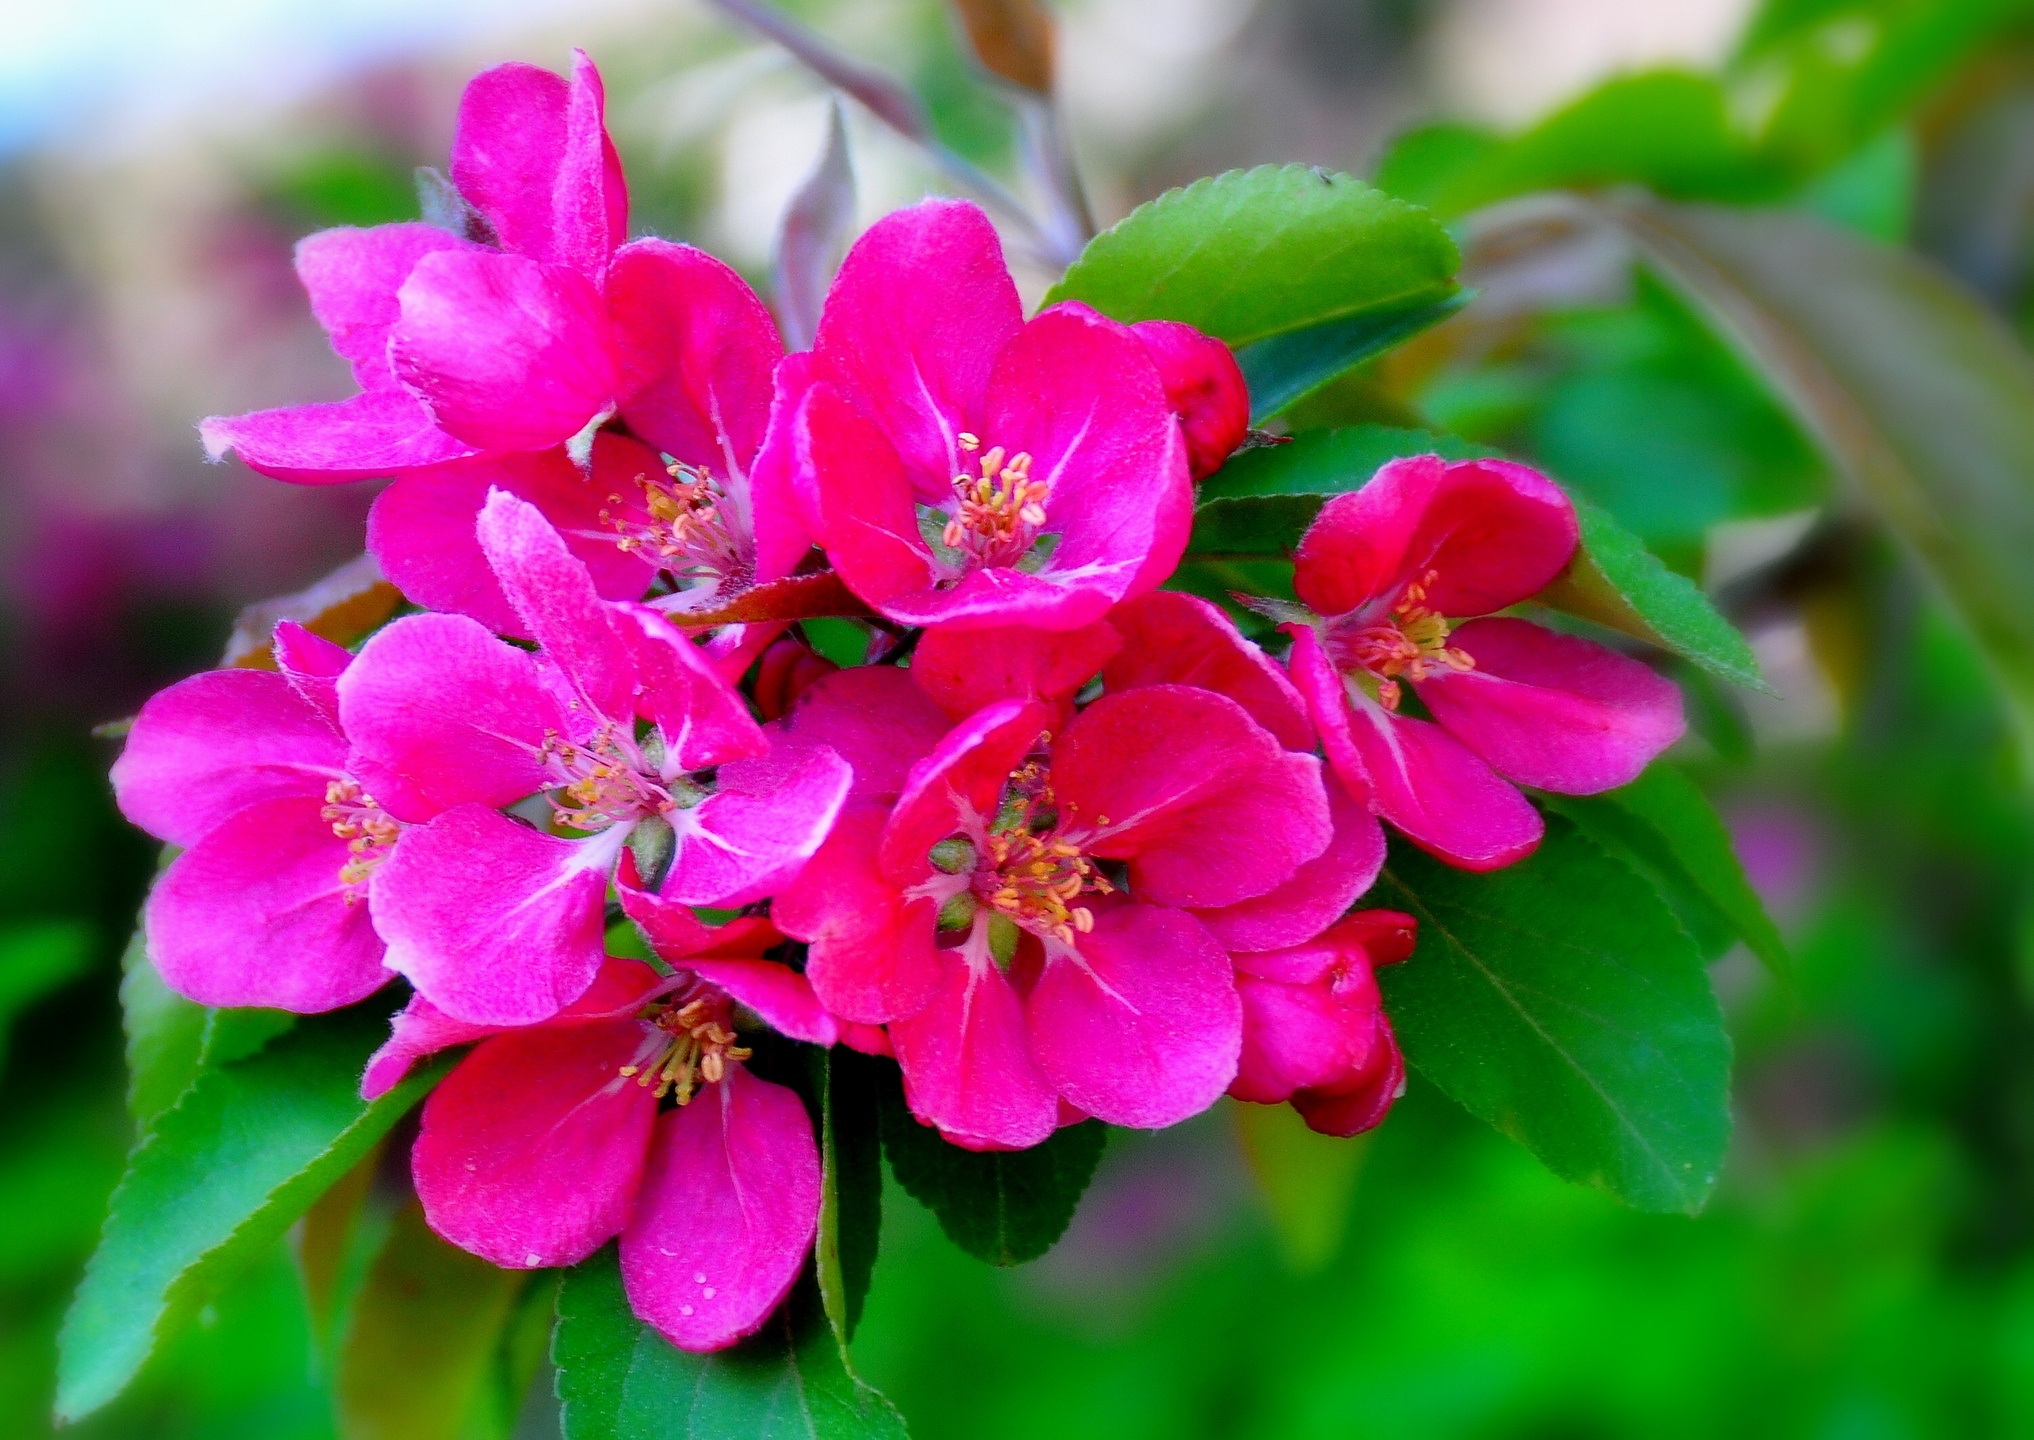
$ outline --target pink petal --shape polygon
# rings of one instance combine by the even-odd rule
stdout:
[[[1031,475],[1048,484],[1046,531],[1062,536],[1056,550],[1034,578],[1117,602],[1127,596],[1149,562],[1151,586],[1173,571],[1186,544],[1193,499],[1183,443],[1147,349],[1128,329],[1079,305],[1061,304],[1032,319],[997,359],[985,405],[981,443],[1032,454]],[[1019,608],[1008,617],[1021,623],[1031,622]]]
[[[329,336],[334,350],[351,364],[357,381],[364,390],[388,389],[395,384],[388,360],[388,335],[401,316],[397,292],[421,258],[437,251],[475,251],[481,247],[435,226],[417,221],[363,229],[344,227],[317,232],[297,242],[294,268],[310,297],[312,311]]]
[[[820,1161],[807,1111],[794,1091],[756,1078],[737,1065],[723,1082],[701,1092],[689,1103],[660,1117],[634,1212],[621,1238],[621,1267],[632,1309],[679,1347],[694,1351],[718,1350],[757,1330],[789,1291],[802,1268],[816,1231],[821,1195]]]
[[[594,438],[590,475],[573,464],[562,448],[473,459],[400,477],[377,497],[368,518],[368,545],[388,577],[411,601],[426,608],[470,615],[497,633],[527,639],[523,621],[502,590],[478,543],[475,523],[491,489],[500,489],[532,503],[561,534],[568,549],[589,571],[597,594],[608,600],[640,599],[654,574],[655,564],[618,546],[619,533],[603,514],[633,518],[642,514],[637,477],[659,475],[663,461],[636,441],[604,432]]]
[[[962,950],[940,952],[940,983],[925,1006],[912,1015],[892,1021],[888,1029],[902,1070],[906,1099],[913,1114],[969,1148],[1027,1148],[1049,1137],[1058,1124],[1056,1089],[1033,1057],[1022,1001],[991,957],[978,925],[976,934]]]
[[[1546,586],[1571,559],[1579,534],[1572,505],[1557,486],[1526,466],[1499,460],[1448,462],[1432,455],[1388,461],[1361,490],[1331,498],[1304,536],[1297,557],[1295,583],[1300,599],[1322,615],[1342,615],[1376,601],[1393,602],[1411,584],[1434,572],[1426,594],[1427,607],[1449,618],[1481,615],[1522,601]]]
[[[683,903],[735,907],[763,898],[796,875],[821,847],[846,799],[853,775],[846,763],[825,747],[787,747],[784,753],[721,765],[715,793],[693,808],[675,811],[667,816],[676,833],[676,853],[661,891],[666,897]]]
[[[296,695],[315,710],[336,735],[340,733],[336,681],[354,658],[346,648],[315,634],[295,621],[283,620],[276,625],[272,647],[277,668]]]
[[[907,475],[906,488],[935,503],[950,497],[950,479],[964,468],[957,435],[975,429],[995,359],[1023,324],[1021,302],[1003,261],[1000,243],[984,212],[970,202],[930,199],[880,219],[850,249],[827,298],[814,342],[815,377],[838,386],[885,437]]]
[[[377,926],[388,943],[387,965],[405,975],[435,1006],[454,1018],[478,1024],[521,1025],[546,1020],[586,992],[604,961],[603,901],[609,869],[624,837],[618,827],[586,840],[561,839],[537,832],[480,805],[462,805],[405,832],[393,852],[373,873],[372,895]]]
[[[769,741],[732,684],[714,667],[713,660],[655,612],[639,606],[608,607],[614,628],[624,645],[634,677],[633,711],[657,724],[677,765],[688,772],[764,755],[769,752]]]
[[[956,720],[1001,700],[1041,700],[1056,704],[1067,701],[1123,649],[1124,640],[1107,621],[1061,633],[1024,627],[958,631],[938,628],[924,633],[912,655],[909,677]]]
[[[1310,628],[1295,626],[1292,661],[1295,683],[1307,700],[1332,768],[1352,793],[1366,797],[1372,809],[1421,847],[1462,868],[1484,872],[1514,863],[1535,849],[1545,828],[1537,810],[1515,789],[1438,725],[1388,711],[1344,682],[1329,666]]]
[[[696,958],[686,962],[686,968],[727,993],[735,1001],[753,1012],[770,1026],[791,1039],[831,1047],[840,1037],[840,1025],[820,1001],[806,976],[777,961],[739,958]]]
[[[607,292],[621,375],[622,413],[633,431],[679,461],[709,469],[724,480],[745,477],[761,443],[771,410],[773,371],[784,350],[769,311],[735,271],[703,251],[659,239],[640,239],[616,253]]]
[[[893,666],[859,666],[829,674],[816,681],[799,696],[783,724],[787,733],[802,742],[828,745],[848,762],[854,773],[853,798],[890,802],[902,791],[912,767],[936,747],[952,725],[947,715],[912,681],[911,673]]]
[[[1316,980],[1298,983],[1263,978],[1240,969],[1236,981],[1244,1012],[1243,1048],[1236,1078],[1228,1093],[1254,1103],[1281,1103],[1300,1090],[1346,1085],[1362,1075],[1378,1050],[1383,1024],[1381,998],[1368,965],[1359,952],[1349,964],[1332,943],[1299,948],[1316,951],[1325,969]]]
[[[1133,593],[1133,575],[1113,568],[1108,579],[1090,584],[1086,573],[1072,583],[1048,570],[1034,574],[1007,567],[992,567],[970,571],[949,588],[934,586],[882,595],[842,567],[842,573],[856,593],[891,620],[907,626],[964,629],[991,629],[1018,625],[1053,630],[1074,630],[1103,620],[1118,593]],[[838,562],[842,547],[829,540],[828,551]]]
[[[423,258],[400,289],[402,317],[391,334],[390,359],[397,378],[424,403],[441,428],[462,441],[486,450],[540,450],[569,441],[614,403],[617,377],[605,304],[594,284],[578,271],[513,255],[488,252],[441,252]]]
[[[1418,686],[1420,696],[1442,726],[1503,775],[1521,783],[1566,794],[1591,794],[1626,784],[1683,734],[1685,727],[1680,688],[1641,662],[1580,638],[1561,635],[1521,619],[1479,619],[1456,629],[1449,642],[1475,659],[1476,669],[1466,672],[1445,671]]]
[[[1045,967],[1025,1006],[1033,1055],[1060,1092],[1082,1110],[1112,1123],[1151,1129],[1173,1124],[1211,1106],[1234,1078],[1241,1039],[1242,1013],[1228,956],[1200,924],[1182,912],[1138,904],[1109,907],[1097,916],[1093,932],[1079,936],[1076,949],[1049,940]]]
[[[1129,327],[1146,346],[1160,374],[1167,400],[1185,436],[1191,478],[1196,482],[1218,471],[1244,439],[1250,422],[1247,384],[1228,345],[1178,321],[1148,320]]]
[[[413,1180],[430,1226],[449,1242],[507,1269],[570,1265],[585,1258],[625,1226],[640,1183],[657,1113],[654,1091],[619,1073],[643,1048],[647,1027],[631,1019],[542,1028],[497,1035],[477,1046],[429,1096],[412,1153]]]
[[[929,899],[906,900],[898,887],[886,882],[876,865],[876,852],[886,815],[879,806],[859,803],[842,811],[829,837],[802,871],[780,889],[772,905],[772,919],[785,933],[810,942],[806,973],[825,1007],[847,1020],[874,1026],[911,1013],[925,1005],[941,977],[941,963],[933,942],[937,906]]]
[[[466,801],[501,807],[548,787],[552,780],[538,753],[547,731],[566,732],[568,721],[529,653],[496,638],[464,615],[420,615],[400,619],[371,638],[338,683],[340,714],[355,748],[349,766],[381,803],[403,819],[419,820]]]
[[[897,886],[916,884],[930,874],[930,847],[959,832],[968,821],[994,815],[1009,774],[1023,761],[1051,721],[1051,711],[1040,703],[1005,701],[985,709],[954,728],[932,753],[913,767],[883,832],[878,858],[885,877]]]
[[[1233,701],[1212,692],[1184,686],[1155,685],[1104,696],[1082,712],[1054,747],[1051,772],[1063,815],[1095,835],[1084,847],[1101,857],[1128,859],[1133,892],[1150,904],[1221,907],[1269,892],[1326,849],[1333,834],[1317,758],[1285,749]]]
[[[1113,692],[1154,684],[1194,685],[1229,697],[1290,750],[1312,751],[1316,739],[1303,701],[1282,670],[1258,646],[1245,639],[1219,607],[1199,597],[1177,592],[1155,592],[1127,602],[1111,612],[1110,622],[1124,638],[1123,649],[1104,671],[1104,685]]]
[[[256,472],[295,483],[322,484],[388,476],[473,456],[477,449],[440,429],[430,411],[406,390],[370,390],[342,401],[285,407],[233,417],[210,417],[198,425],[209,458],[217,460],[230,450]]]
[[[907,469],[881,431],[830,384],[815,383],[808,389],[791,423],[799,509],[808,530],[823,545],[841,578],[859,597],[886,614],[889,601],[927,591],[941,576],[918,530],[916,499]]]
[[[1319,856],[1302,864],[1289,880],[1262,896],[1223,907],[1192,912],[1224,948],[1233,951],[1258,951],[1299,944],[1312,938],[1344,914],[1375,881],[1387,855],[1381,824],[1335,779],[1325,783],[1334,837]]]
[[[755,542],[755,578],[759,583],[793,574],[813,544],[803,511],[799,490],[796,419],[811,383],[811,352],[785,356],[776,366],[766,434],[749,467],[749,496]]]
[[[152,696],[142,707],[110,772],[119,808],[133,824],[172,844],[189,845],[236,813],[259,801],[290,797],[323,797],[328,783],[345,775],[346,745],[330,724],[279,675],[262,671],[235,669],[201,673]]]
[[[460,192],[488,221],[504,248],[540,260],[571,266],[597,280],[627,230],[627,195],[619,161],[604,131],[604,100],[599,76],[583,52],[575,51],[572,82],[531,65],[511,63],[486,71],[470,82],[462,99],[451,161],[451,176]]]
[[[375,1100],[399,1084],[419,1060],[444,1049],[468,1043],[501,1032],[502,1027],[473,1024],[453,1019],[414,992],[402,1011],[392,1017],[390,1038],[370,1057],[362,1081],[361,1094],[364,1099]]]
[[[369,1060],[363,1080],[361,1096],[371,1100],[388,1091],[404,1078],[416,1061],[444,1049],[503,1032],[503,1026],[473,1024],[451,1018],[419,994],[412,994],[404,1009],[392,1018],[391,1036]],[[653,993],[670,985],[644,962],[609,955],[588,991],[556,1016],[552,1024],[634,1018]]]
[[[633,716],[637,678],[629,641],[609,606],[602,601],[586,567],[570,552],[558,531],[534,505],[507,492],[493,491],[483,506],[475,528],[479,543],[505,595],[543,651],[571,683],[575,695],[592,719],[624,720]]]
[[[341,876],[350,852],[321,815],[323,797],[269,799],[251,805],[204,834],[175,860],[151,892],[144,913],[149,956],[171,989],[204,1005],[268,1007],[310,1014],[349,1005],[374,992],[390,978],[365,896],[350,893]]]

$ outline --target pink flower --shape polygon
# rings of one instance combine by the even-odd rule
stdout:
[[[807,524],[855,593],[901,624],[1075,629],[1100,618],[1116,601],[1156,586],[1176,565],[1187,538],[1192,503],[1185,442],[1150,351],[1130,329],[1077,304],[1055,305],[1026,323],[992,226],[971,203],[934,200],[888,216],[855,243],[826,302],[811,358],[810,387],[791,422],[798,484]]]
[[[1233,1079],[1241,1023],[1228,955],[1193,911],[1230,905],[1273,891],[1329,844],[1331,828],[1317,760],[1285,749],[1235,701],[1203,689],[1162,683],[1102,697],[1054,732],[1052,706],[1037,700],[999,700],[937,738],[941,717],[904,675],[879,685],[873,671],[847,671],[814,684],[789,718],[792,736],[897,757],[887,775],[872,767],[826,845],[773,903],[779,927],[810,942],[807,974],[829,1010],[862,1023],[887,1023],[914,1113],[958,1143],[981,1148],[1027,1147],[1046,1138],[1070,1110],[1129,1126],[1162,1127],[1206,1107]]]
[[[1268,1104],[1290,1102],[1313,1130],[1344,1137],[1375,1127],[1404,1088],[1404,1066],[1374,979],[1374,967],[1406,959],[1413,949],[1415,924],[1411,916],[1375,909],[1349,916],[1310,942],[1270,952],[1236,954],[1237,985],[1244,1011],[1243,1045],[1238,1071],[1228,1093],[1239,1100]]]
[[[400,817],[413,809],[436,816],[407,830],[374,878],[374,901],[389,960],[436,1007],[469,1024],[513,1025],[545,1020],[583,993],[602,964],[602,899],[624,845],[635,843],[663,896],[681,903],[739,905],[761,898],[814,854],[846,795],[852,776],[838,756],[820,746],[774,751],[743,702],[694,647],[652,610],[600,600],[586,570],[533,505],[499,492],[481,510],[478,538],[498,581],[543,653],[536,655],[496,638],[464,615],[424,615],[400,620],[372,638],[339,684],[340,710],[354,747],[352,765]],[[560,835],[505,816],[500,808],[541,793]]]
[[[334,696],[335,680],[352,660],[346,651],[286,621],[277,632],[276,657],[282,673],[233,668],[193,676],[156,695],[144,706],[111,773],[121,811],[139,827],[182,850],[153,888],[143,914],[148,955],[172,989],[205,1005],[272,1007],[307,1013],[335,1009],[364,998],[391,978],[367,902],[370,877],[387,858],[403,825],[377,803],[352,770]]]
[[[1684,731],[1679,689],[1640,662],[1588,641],[1551,632],[1524,620],[1483,616],[1531,598],[1567,566],[1579,540],[1573,506],[1554,484],[1525,466],[1493,459],[1451,463],[1427,456],[1390,462],[1363,489],[1331,499],[1301,541],[1294,578],[1298,595],[1320,618],[1311,625],[1293,625],[1292,672],[1343,785],[1420,846],[1463,868],[1488,871],[1532,852],[1544,829],[1539,814],[1511,782],[1568,794],[1590,794],[1627,783]],[[1411,685],[1433,720],[1402,712],[1405,685]]]
[[[697,249],[650,238],[624,245],[628,199],[617,159],[604,131],[601,80],[578,51],[571,81],[523,64],[503,65],[476,78],[462,101],[451,174],[473,215],[463,237],[419,223],[324,231],[301,242],[297,266],[316,313],[363,388],[352,400],[208,420],[200,428],[214,458],[231,449],[264,474],[310,483],[397,474],[370,519],[370,545],[399,589],[427,607],[469,614],[508,634],[520,621],[473,542],[473,518],[491,487],[530,499],[556,523],[607,599],[638,599],[660,571],[675,585],[663,609],[708,609],[747,585],[789,574],[810,547],[792,501],[787,463],[758,474],[782,343],[766,308],[733,270]],[[597,431],[614,416],[641,442]]]
[[[371,1097],[392,1087],[417,1058],[449,1045],[481,1040],[427,1099],[411,1161],[415,1185],[431,1227],[450,1242],[509,1269],[571,1265],[619,1234],[624,1283],[633,1309],[674,1343],[693,1352],[719,1349],[756,1330],[793,1285],[815,1234],[820,1201],[820,1164],[810,1119],[797,1093],[750,1074],[736,1006],[795,1039],[830,1045],[839,1032],[801,975],[762,955],[783,940],[765,920],[743,919],[714,930],[680,907],[625,890],[660,958],[678,968],[666,977],[639,961],[607,958],[586,994],[543,1024],[506,1030],[454,1023],[419,996],[396,1021],[391,1041],[371,1062],[363,1091]]]

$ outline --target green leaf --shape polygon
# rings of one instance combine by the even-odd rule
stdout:
[[[232,1062],[206,1066],[179,1102],[159,1116],[136,1150],[112,1199],[102,1237],[65,1320],[59,1353],[57,1411],[65,1419],[77,1419],[111,1400],[131,1379],[163,1336],[212,1298],[233,1275],[274,1241],[434,1083],[438,1069],[425,1069],[371,1105],[358,1097],[364,1061],[386,1034],[386,1016],[371,1008],[306,1019],[266,1048]]]
[[[143,934],[137,929],[123,954],[120,994],[126,1043],[128,1109],[139,1135],[146,1135],[156,1119],[178,1099],[196,1078],[208,1019],[208,1009],[171,992],[146,956]]]
[[[1586,834],[1645,876],[1688,921],[1692,910],[1720,925],[1726,934],[1744,942],[1779,978],[1789,976],[1791,965],[1786,945],[1744,872],[1725,827],[1699,788],[1676,766],[1657,760],[1635,781],[1616,790],[1589,797],[1546,795],[1543,802],[1573,820]]]
[[[493,1371],[498,1348],[528,1275],[501,1269],[442,1240],[426,1225],[420,1205],[413,1200],[398,1212],[352,1306],[351,1323],[340,1353],[334,1393],[342,1435],[356,1440],[461,1440],[470,1436],[502,1436],[514,1422],[513,1412],[505,1414]]]
[[[1048,303],[1078,299],[1125,323],[1157,318],[1181,320],[1238,347],[1305,327],[1382,312],[1403,312],[1452,296],[1460,255],[1442,226],[1424,211],[1340,174],[1289,164],[1228,172],[1160,195],[1093,240],[1046,297]]]
[[[838,1045],[830,1049],[809,1051],[821,1113],[822,1202],[815,1248],[815,1265],[824,1311],[844,1356],[858,1322],[879,1249],[882,1179],[877,1120],[880,1062]]]
[[[1248,385],[1252,425],[1261,424],[1310,395],[1345,372],[1459,312],[1473,296],[1460,292],[1437,300],[1422,301],[1404,308],[1366,313],[1280,334],[1243,347],[1235,356]]]
[[[1770,693],[1748,643],[1690,579],[1670,570],[1606,512],[1582,499],[1575,500],[1582,541],[1572,562],[1555,582],[1535,597],[1537,602],[1661,646],[1731,683]]]
[[[1041,1145],[1023,1151],[977,1152],[949,1144],[931,1127],[920,1124],[905,1105],[894,1079],[885,1092],[880,1111],[883,1148],[899,1185],[934,1214],[948,1238],[967,1253],[997,1266],[1011,1266],[1043,1255],[1064,1232],[1092,1176],[1106,1141],[1106,1126],[1092,1120],[1061,1129]]]
[[[1662,70],[1615,77],[1572,101],[1508,142],[1492,145],[1467,131],[1415,132],[1409,140],[1419,154],[1387,157],[1379,172],[1448,219],[1503,199],[1556,188],[1588,189],[1637,182],[1665,195],[1737,199],[1775,198],[1787,188],[1790,175],[1761,156],[1732,122],[1729,97],[1716,79],[1684,71]]]
[[[2034,754],[2034,532],[2034,361],[2006,327],[1949,277],[1926,262],[1802,215],[1632,203],[1611,209],[1666,277],[1702,306],[1762,372],[1829,457],[1913,552],[1983,650],[2016,718],[2029,753]]]
[[[907,1429],[889,1401],[848,1374],[808,1282],[802,1282],[759,1334],[728,1350],[700,1356],[678,1349],[633,1315],[628,1305],[614,1246],[609,1246],[564,1276],[552,1346],[565,1440],[903,1440]]]
[[[1494,873],[1471,875],[1396,843],[1375,899],[1417,917],[1420,940],[1411,960],[1379,972],[1389,1014],[1409,1062],[1466,1108],[1520,1142],[1563,1178],[1597,1186],[1640,1210],[1696,1212],[1713,1189],[1729,1135],[1728,1087],[1730,1044],[1700,956],[1662,900],[1635,874],[1558,815],[1551,815],[1543,843],[1530,858]]]

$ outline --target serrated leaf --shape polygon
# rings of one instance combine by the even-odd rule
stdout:
[[[1181,320],[1238,347],[1303,328],[1380,312],[1403,312],[1452,296],[1460,257],[1446,230],[1428,213],[1343,175],[1296,164],[1227,172],[1160,195],[1093,240],[1045,299],[1080,300],[1125,323],[1157,318]]]
[[[1665,761],[1656,761],[1635,781],[1619,789],[1588,797],[1545,795],[1544,803],[1568,816],[1589,835],[1652,881],[1671,905],[1704,908],[1729,936],[1743,941],[1778,978],[1786,979],[1792,969],[1787,947],[1736,857],[1728,832],[1702,792],[1681,770]]]
[[[440,1239],[428,1226],[415,1200],[399,1210],[355,1300],[336,1375],[335,1398],[340,1434],[348,1440],[448,1440],[506,1434],[514,1415],[503,1415],[493,1369],[497,1350],[528,1274],[501,1269]]]
[[[237,1272],[266,1249],[435,1082],[438,1067],[426,1068],[371,1105],[358,1097],[358,1083],[366,1058],[386,1035],[386,1016],[371,1008],[309,1018],[258,1053],[204,1069],[178,1102],[160,1116],[135,1151],[113,1196],[101,1239],[64,1323],[59,1343],[57,1413],[73,1421],[111,1400],[133,1378],[162,1336],[209,1301]]]
[[[681,1351],[633,1315],[627,1301],[615,1249],[612,1244],[565,1274],[552,1346],[565,1440],[902,1440],[908,1432],[888,1400],[847,1373],[809,1281],[802,1282],[759,1334],[728,1350],[702,1355]]]
[[[2034,361],[2005,325],[1947,275],[1912,253],[1876,244],[1801,214],[1632,203],[1607,207],[1665,276],[1706,311],[1764,375],[1829,458],[1908,546],[1977,641],[2008,699],[2028,752],[2034,754],[2034,522]]]
[[[1552,584],[1534,598],[1540,603],[1660,646],[1737,685],[1770,693],[1748,643],[1691,580],[1668,569],[1643,543],[1598,507],[1575,497],[1582,542],[1572,562]]]
[[[1252,425],[1264,423],[1349,370],[1454,315],[1474,297],[1460,292],[1435,300],[1422,301],[1406,307],[1362,314],[1276,335],[1243,347],[1235,356],[1248,386]]]
[[[1106,1142],[1106,1126],[1092,1120],[1061,1129],[1041,1145],[1020,1151],[978,1152],[951,1145],[909,1113],[893,1080],[880,1107],[882,1144],[893,1174],[907,1193],[934,1213],[947,1237],[967,1253],[996,1266],[1016,1265],[1045,1254],[1064,1232],[1093,1174]]]
[[[838,1046],[810,1052],[821,1115],[822,1201],[814,1252],[815,1268],[824,1311],[844,1356],[858,1322],[879,1249],[882,1179],[877,1113],[881,1062]]]
[[[1662,900],[1638,876],[1558,815],[1550,815],[1542,846],[1525,861],[1486,875],[1457,871],[1407,846],[1395,844],[1375,901],[1416,916],[1420,934],[1413,958],[1379,973],[1388,1012],[1408,1061],[1463,1106],[1517,1140],[1563,1178],[1599,1187],[1638,1210],[1694,1213],[1714,1186],[1728,1140],[1730,1044],[1700,956]]]
[[[120,996],[126,1040],[128,1110],[139,1135],[145,1135],[158,1117],[171,1107],[197,1077],[209,1011],[170,990],[146,956],[143,934],[137,929],[123,954]]]

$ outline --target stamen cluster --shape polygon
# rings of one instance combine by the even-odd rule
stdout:
[[[1047,521],[1046,502],[1052,493],[1049,484],[1031,477],[1032,456],[1023,450],[1007,457],[1003,446],[993,446],[979,457],[979,476],[955,475],[952,482],[958,508],[942,530],[942,543],[967,555],[976,566],[989,567],[1013,565],[1029,552]],[[980,449],[980,438],[964,431],[957,439],[962,450],[972,453]]]

